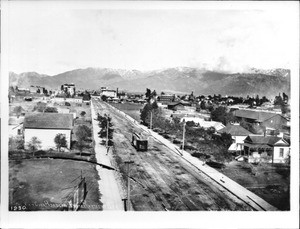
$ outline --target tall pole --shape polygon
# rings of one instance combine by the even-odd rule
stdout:
[[[127,207],[127,211],[130,211],[130,164],[134,163],[132,162],[134,161],[126,161],[125,164],[127,164],[127,180],[128,178],[127,183],[127,205],[128,203]]]
[[[152,109],[150,112],[150,129],[152,129]]]
[[[108,135],[109,131],[109,120],[107,116],[107,127],[106,140],[106,148],[108,148],[108,141],[109,133]]]
[[[184,151],[185,139],[185,128],[186,124],[184,119],[183,128],[183,135],[182,148],[182,153]]]

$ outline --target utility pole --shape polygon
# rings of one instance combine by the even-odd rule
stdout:
[[[127,207],[127,211],[130,211],[130,164],[134,163],[134,161],[126,161],[123,163],[127,164],[127,180],[128,178],[127,185],[127,203],[128,203]]]
[[[183,128],[183,135],[182,148],[182,153],[184,151],[185,139],[185,129],[186,123],[184,119]]]
[[[107,127],[106,140],[106,148],[108,148],[108,143],[109,139],[108,141],[109,135],[109,117],[107,116],[106,120],[107,118]]]
[[[150,112],[150,129],[152,129],[152,109]]]

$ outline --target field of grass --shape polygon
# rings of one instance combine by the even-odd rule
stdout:
[[[110,103],[110,105],[111,105],[122,111],[133,118],[139,122],[140,122],[140,109],[144,108],[142,104],[132,103],[125,102],[124,104],[120,103]]]
[[[282,165],[276,165],[272,166],[271,164],[255,165],[251,165],[245,162],[233,161],[226,165],[226,166],[221,172],[238,183],[259,196],[280,210],[290,210],[290,197],[289,193],[290,179],[290,171],[289,167]]]
[[[63,210],[63,204],[67,204],[68,200],[73,197],[75,187],[79,184],[81,175],[86,178],[88,192],[83,207],[79,210],[84,210],[97,211],[102,210],[102,205],[98,188],[98,174],[94,165],[84,162],[55,159],[30,159],[26,160],[9,160],[9,211],[19,210],[28,211],[45,210],[49,211],[54,210]]]

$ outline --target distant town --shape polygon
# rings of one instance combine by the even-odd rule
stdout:
[[[290,209],[290,163],[291,159],[290,142],[290,99],[286,91],[278,92],[277,96],[270,98],[260,95],[241,97],[217,94],[207,95],[197,95],[192,91],[186,94],[175,94],[148,88],[142,93],[134,93],[117,88],[101,87],[97,90],[77,89],[77,85],[67,82],[55,90],[34,84],[27,89],[12,85],[9,89],[9,211],[61,210],[65,211],[80,210],[161,211],[218,210],[269,211]]]

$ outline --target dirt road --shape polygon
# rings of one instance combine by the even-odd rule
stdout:
[[[189,164],[164,145],[150,137],[149,133],[143,131],[104,103],[98,101],[94,101],[100,114],[110,114],[114,127],[114,147],[112,155],[115,165],[119,170],[122,175],[121,183],[126,191],[127,181],[126,175],[127,173],[127,167],[124,162],[130,160],[135,162],[131,166],[131,176],[135,179],[131,183],[131,206],[135,211],[146,210],[150,211],[177,210],[252,210],[249,206],[233,195],[225,189]],[[132,132],[138,132],[151,139],[148,151],[144,152],[138,152],[131,144]]]
[[[101,201],[103,204],[103,210],[119,210],[123,211],[124,209],[122,201],[121,193],[115,178],[115,171],[105,169],[98,166],[96,166],[100,179],[98,182],[99,186],[99,190],[101,193]],[[93,135],[95,143],[95,155],[98,163],[101,163],[108,166],[112,166],[108,156],[106,154],[106,147],[100,144],[101,140],[98,136],[98,133],[100,130],[98,123],[95,119],[96,115],[93,102],[91,105],[92,120],[93,128]]]

